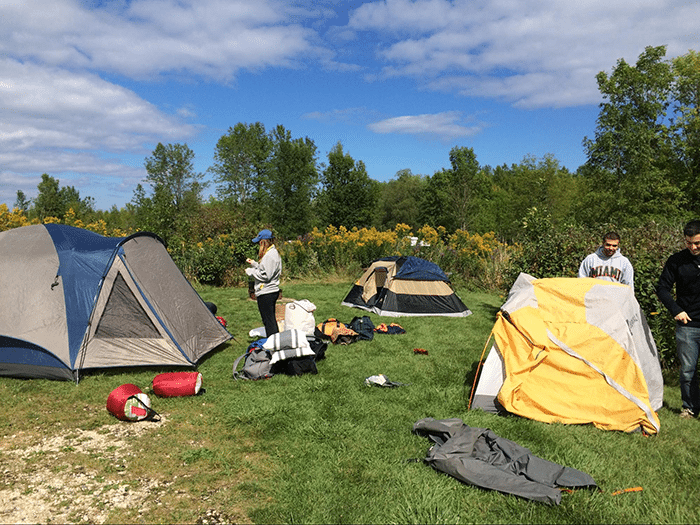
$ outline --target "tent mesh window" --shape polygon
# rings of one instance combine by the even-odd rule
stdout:
[[[160,334],[124,280],[120,272],[116,278],[104,310],[98,324],[95,335],[96,338],[161,338]]]

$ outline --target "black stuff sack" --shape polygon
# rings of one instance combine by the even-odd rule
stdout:
[[[314,374],[318,373],[314,356],[303,356],[305,357],[293,358],[279,361],[273,365],[272,370],[274,374],[283,374],[291,376],[298,376],[309,373]]]
[[[328,342],[316,337],[311,336],[307,336],[307,339],[311,348],[315,355],[314,361],[319,361],[325,358],[326,351],[328,346]]]

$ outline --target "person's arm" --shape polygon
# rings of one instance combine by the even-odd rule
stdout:
[[[625,281],[627,281],[623,284],[626,284],[631,287],[634,292],[634,269],[632,265],[628,260],[627,262],[625,272]]]
[[[588,261],[588,257],[587,257],[581,262],[578,273],[578,277],[581,278],[588,277],[589,275],[590,269],[587,267],[589,266],[587,262]]]
[[[683,322],[683,320],[678,318],[682,312],[687,319],[687,315],[676,302],[673,295],[673,287],[676,281],[675,265],[668,259],[660,276],[656,289],[656,293],[659,299],[675,319]]]
[[[260,262],[252,261],[250,268],[246,269],[246,274],[253,277],[258,281],[263,283],[269,281],[269,276],[270,272],[268,271],[267,264],[269,264],[269,259],[266,254],[261,260]]]

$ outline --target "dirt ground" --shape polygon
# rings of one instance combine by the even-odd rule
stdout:
[[[79,430],[70,431],[67,435],[47,436],[39,442],[22,446],[30,440],[21,433],[3,438],[0,444],[2,484],[0,490],[0,523],[26,524],[47,523],[104,523],[110,512],[116,509],[138,509],[139,513],[145,512],[154,505],[159,505],[159,495],[169,487],[167,482],[149,479],[127,479],[108,482],[84,466],[70,463],[76,452],[109,461],[115,470],[120,473],[126,459],[134,453],[130,445],[133,437],[144,432],[153,432],[168,422],[162,416],[160,421],[141,424],[118,423],[87,431]],[[217,516],[200,517],[200,523],[215,523]]]

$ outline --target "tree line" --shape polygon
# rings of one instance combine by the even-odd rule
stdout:
[[[15,205],[33,218],[62,217],[70,210],[85,222],[101,219],[114,228],[150,230],[170,243],[195,242],[248,224],[249,228],[272,227],[281,239],[299,238],[315,227],[335,226],[388,229],[403,223],[416,230],[425,225],[451,232],[465,230],[475,233],[493,232],[505,242],[520,242],[526,230],[532,234],[534,224],[553,229],[576,225],[592,228],[613,225],[620,228],[637,227],[649,222],[680,222],[699,215],[697,178],[700,174],[700,54],[693,51],[668,61],[665,46],[647,47],[634,65],[620,59],[610,74],[601,71],[596,77],[602,98],[594,137],[582,139],[587,159],[574,173],[563,167],[553,154],[538,158],[527,156],[518,164],[495,166],[481,165],[473,148],[457,146],[449,150],[449,166],[430,175],[400,169],[391,180],[382,183],[371,179],[362,160],[354,159],[339,141],[322,161],[312,138],[295,136],[281,124],[268,131],[261,122],[234,124],[216,143],[213,164],[208,170],[214,185],[214,196],[204,200],[205,176],[194,169],[194,152],[185,144],[158,144],[144,164],[148,175],[125,207],[96,211],[92,197],[82,198],[74,187],[61,187],[59,181],[47,174],[42,175],[37,197],[31,201],[19,190]]]

